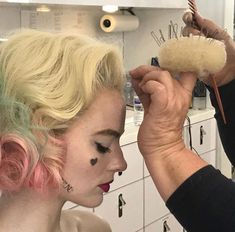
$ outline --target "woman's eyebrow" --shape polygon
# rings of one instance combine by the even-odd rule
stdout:
[[[100,131],[99,131],[94,134],[95,135],[102,135],[113,136],[117,138],[119,138],[120,137],[122,133],[119,132],[115,130],[111,129],[105,129]]]

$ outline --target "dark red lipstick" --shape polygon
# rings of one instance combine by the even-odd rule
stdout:
[[[110,187],[110,185],[113,181],[114,180],[110,181],[110,182],[99,185],[99,186],[103,191],[107,193],[109,191]]]

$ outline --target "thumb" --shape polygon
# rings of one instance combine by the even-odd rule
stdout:
[[[179,81],[184,89],[185,89],[191,94],[195,86],[197,79],[197,75],[195,73],[191,72],[184,72],[180,74],[180,77]]]
[[[210,37],[214,39],[220,40],[226,40],[229,36],[227,32],[222,28],[216,24],[212,21],[208,19],[201,17],[196,11],[195,16],[197,23],[201,29],[201,30],[206,37]]]

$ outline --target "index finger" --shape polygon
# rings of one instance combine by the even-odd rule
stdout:
[[[159,68],[155,66],[146,65],[142,65],[130,71],[129,72],[130,75],[135,79],[141,79],[148,73],[152,71],[160,69],[161,68]]]

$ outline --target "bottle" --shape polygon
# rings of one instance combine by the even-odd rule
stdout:
[[[124,93],[126,104],[127,106],[131,106],[132,108],[133,104],[133,100],[134,90],[132,86],[131,79],[130,75],[127,72],[126,77],[126,81],[124,87]]]
[[[197,80],[193,93],[193,105],[192,103],[193,109],[199,110],[202,110],[206,108],[206,89],[205,85],[202,81],[198,80]]]
[[[142,104],[139,98],[135,93],[133,99],[134,116],[134,124],[138,126],[141,125],[142,121],[143,121],[144,113],[144,109]]]

